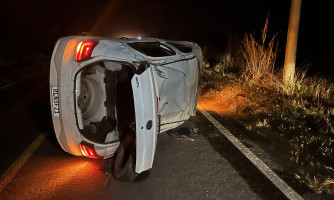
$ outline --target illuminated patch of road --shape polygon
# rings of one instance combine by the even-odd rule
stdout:
[[[70,198],[85,199],[94,199],[95,194],[104,191],[104,183],[106,178],[99,170],[101,166],[94,160],[81,157],[69,157],[65,158],[59,157],[53,157],[35,156],[23,170],[21,170],[0,196],[6,199],[66,199]]]
[[[5,187],[12,179],[21,168],[29,159],[31,156],[42,143],[45,139],[46,138],[46,134],[40,134],[34,141],[18,158],[2,175],[0,179],[0,193]]]
[[[222,134],[243,154],[265,175],[287,198],[292,199],[304,199],[296,192],[286,183],[274,172],[264,163],[245,146],[224,127],[215,119],[199,104],[198,105],[198,109],[219,131]]]
[[[107,178],[99,169],[104,165],[104,160],[96,160],[83,157],[77,157],[68,155],[64,153],[60,155],[56,153],[49,155],[44,154],[40,150],[46,150],[46,145],[50,145],[46,142],[42,146],[29,160],[3,190],[0,194],[0,199],[95,199],[95,196],[105,190],[104,184]]]

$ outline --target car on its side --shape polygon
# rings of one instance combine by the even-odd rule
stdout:
[[[52,117],[55,133],[60,146],[68,153],[78,156],[85,156],[91,158],[109,158],[115,155],[113,173],[116,178],[126,180],[133,180],[139,173],[152,168],[158,134],[177,127],[196,114],[198,96],[200,88],[200,79],[202,56],[202,50],[198,45],[192,42],[163,40],[154,38],[132,39],[125,38],[117,39],[89,36],[71,36],[58,39],[53,52],[50,67],[50,97]]]

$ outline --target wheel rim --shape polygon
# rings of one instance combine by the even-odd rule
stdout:
[[[92,118],[93,117],[98,113],[100,109],[103,104],[103,100],[102,95],[103,97],[103,91],[102,87],[98,81],[92,78],[88,77],[83,77],[81,81],[80,92],[80,94],[78,98],[78,105],[82,113],[82,116],[83,120],[87,120]]]

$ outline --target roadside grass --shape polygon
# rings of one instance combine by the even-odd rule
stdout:
[[[234,67],[240,69],[240,63],[234,62],[241,57],[234,57],[229,54],[221,57],[221,61],[213,66],[204,61],[202,77],[203,83],[202,95],[223,103],[227,107],[228,113],[247,120],[246,129],[259,131],[266,135],[269,139],[277,141],[289,147],[285,153],[289,155],[292,166],[292,171],[297,179],[318,193],[325,193],[334,196],[334,89],[333,82],[318,75],[309,77],[305,69],[297,70],[294,80],[294,84],[288,87],[282,83],[282,73],[274,69],[277,50],[274,36],[268,43],[266,37],[268,21],[267,20],[259,43],[252,34],[247,34],[242,42],[243,69],[238,71]]]
[[[256,40],[252,34],[246,34],[242,43],[243,48],[242,49],[242,54],[245,61],[244,65],[244,69],[242,77],[246,82],[250,82],[252,83],[270,87],[275,86],[276,81],[275,80],[274,67],[277,54],[277,48],[275,44],[275,35],[268,44],[267,40],[266,42],[267,37],[268,17],[267,19],[264,28],[262,31],[262,37],[260,42],[256,41]]]

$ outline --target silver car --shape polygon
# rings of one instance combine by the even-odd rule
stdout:
[[[50,68],[50,95],[52,118],[57,139],[64,151],[77,156],[85,156],[91,158],[109,158],[115,155],[113,173],[116,178],[124,180],[133,180],[139,173],[152,168],[158,134],[177,127],[196,114],[197,100],[200,87],[200,78],[202,55],[202,50],[198,45],[192,42],[162,40],[153,38],[135,39],[116,39],[88,36],[72,36],[58,39],[53,52]]]

